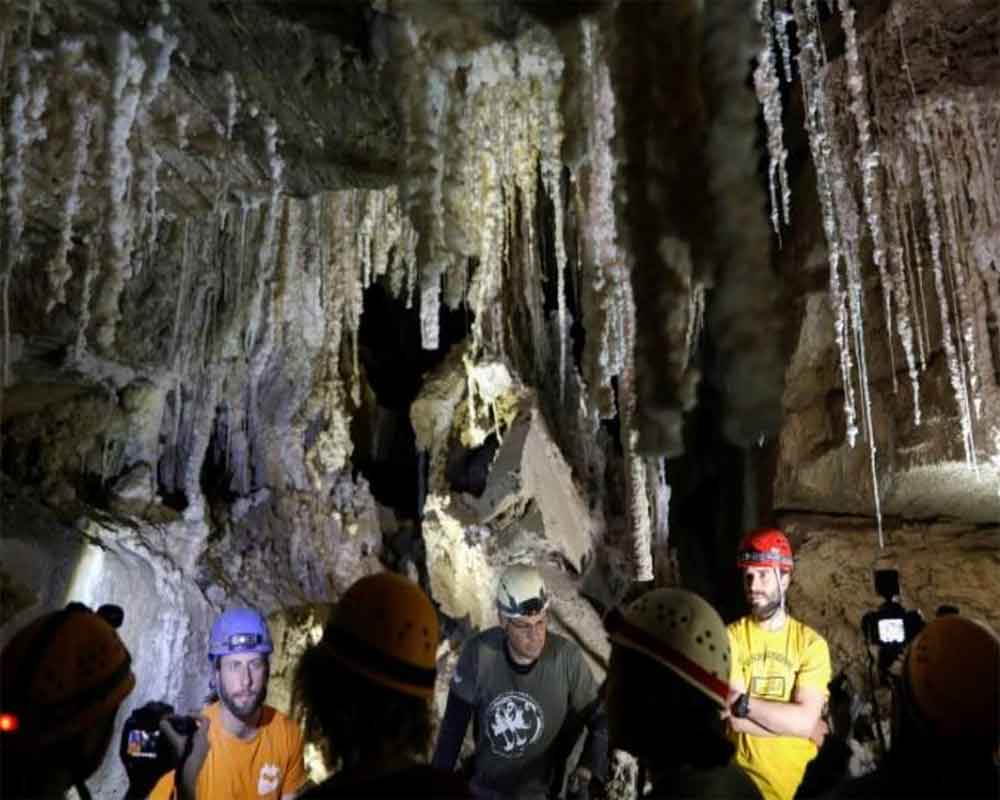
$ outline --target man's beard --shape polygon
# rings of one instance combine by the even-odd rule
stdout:
[[[760,622],[766,622],[776,615],[782,608],[781,595],[769,597],[767,602],[761,606],[756,605],[751,602],[751,612],[753,617]]]
[[[220,681],[219,690],[219,694],[220,700],[230,713],[235,717],[243,722],[251,722],[263,703],[266,691],[264,687],[257,691],[249,701],[245,701],[241,704],[232,696],[227,691]]]

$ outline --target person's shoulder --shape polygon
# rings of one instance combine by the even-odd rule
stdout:
[[[199,711],[200,715],[208,718],[213,728],[217,729],[220,724],[221,702],[217,700],[207,704]]]
[[[732,636],[746,636],[749,630],[751,618],[748,616],[742,616],[733,621],[726,626],[727,632]]]
[[[826,645],[826,640],[820,633],[810,626],[800,620],[793,617],[789,616],[789,622],[796,634],[806,646],[820,642]]]
[[[299,725],[285,713],[266,703],[262,708],[261,715],[261,727],[266,728],[274,732],[297,737],[300,732]]]
[[[550,657],[559,659],[567,662],[578,661],[582,661],[584,657],[583,652],[579,645],[574,641],[557,633],[547,632],[547,645],[546,650]]]
[[[462,645],[462,650],[476,648],[490,650],[498,650],[502,647],[504,635],[503,629],[498,626],[494,626],[477,632],[468,637]]]

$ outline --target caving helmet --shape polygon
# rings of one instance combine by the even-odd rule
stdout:
[[[115,711],[135,685],[130,654],[116,631],[123,619],[122,608],[112,605],[101,606],[96,613],[82,603],[72,602],[63,610],[43,615],[17,633],[4,649],[1,658],[2,686],[0,724],[0,741],[6,749],[33,751],[57,742],[68,740],[92,728]]]
[[[905,709],[918,724],[918,728],[930,737],[989,742],[995,747],[1000,743],[1000,637],[985,623],[958,615],[948,615],[929,622],[906,651],[903,670],[903,686]]]
[[[215,621],[210,632],[209,659],[213,661],[226,655],[247,652],[266,654],[273,652],[273,645],[266,621],[257,610],[249,608],[234,608],[223,612]]]
[[[527,564],[514,564],[505,569],[498,583],[496,598],[498,611],[507,618],[515,618],[538,614],[548,607],[549,600],[543,579],[536,568]]]
[[[605,618],[605,627],[613,643],[639,652],[665,666],[690,685],[711,699],[721,708],[725,708],[729,694],[730,648],[728,633],[720,616],[708,602],[696,594],[679,588],[659,588],[646,593],[626,607],[624,611],[614,609]]]
[[[436,676],[437,649],[440,641],[440,630],[436,610],[424,591],[415,583],[398,574],[384,572],[359,579],[343,595],[325,628],[320,647],[342,666],[377,683],[408,695],[429,699],[433,696]]]
[[[791,547],[786,535],[779,530],[772,528],[762,528],[748,533],[740,543],[737,560],[737,567],[741,569],[751,567],[771,567],[787,573],[792,572],[794,561]]]

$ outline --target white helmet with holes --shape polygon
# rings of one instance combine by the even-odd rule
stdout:
[[[527,564],[516,564],[508,567],[503,573],[498,584],[496,596],[498,611],[507,618],[515,618],[538,614],[546,609],[549,601],[544,582],[536,568]]]
[[[664,665],[689,684],[708,696],[722,708],[726,707],[729,692],[730,652],[728,633],[720,616],[708,602],[694,593],[676,588],[661,588],[650,591],[630,604],[623,612],[615,609],[605,618],[605,626],[615,644],[640,652]]]

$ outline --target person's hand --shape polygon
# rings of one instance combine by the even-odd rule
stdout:
[[[812,731],[809,736],[809,739],[815,743],[817,748],[822,747],[824,741],[829,732],[829,727],[825,720],[821,717]]]
[[[144,798],[148,796],[161,777],[176,766],[177,760],[171,748],[157,738],[160,721],[173,713],[173,707],[166,703],[151,702],[133,710],[123,726],[119,754],[129,780],[126,798]]]

